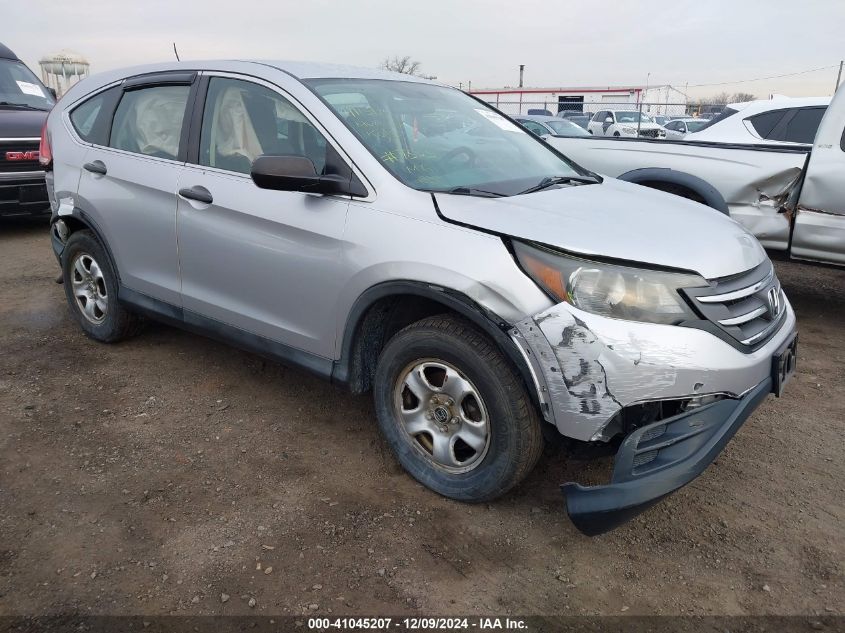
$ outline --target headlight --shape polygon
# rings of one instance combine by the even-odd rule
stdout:
[[[677,291],[682,288],[707,286],[707,282],[700,276],[692,274],[671,273],[595,262],[566,256],[544,249],[517,242],[513,242],[515,252],[521,266],[536,283],[554,298],[568,303],[582,310],[602,316],[635,321],[663,324],[677,324],[687,319],[699,319]]]

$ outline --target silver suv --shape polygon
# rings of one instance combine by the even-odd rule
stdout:
[[[432,490],[460,501],[493,500],[518,484],[534,467],[545,440],[568,438],[572,445],[617,453],[611,483],[588,488],[571,483],[562,486],[570,516],[581,530],[592,535],[616,526],[698,476],[767,394],[778,393],[795,366],[795,316],[757,239],[728,217],[672,195],[598,176],[580,167],[494,109],[461,91],[405,75],[322,64],[225,61],[163,64],[101,74],[74,85],[50,115],[42,146],[53,210],[52,240],[71,312],[85,332],[97,341],[116,342],[136,332],[144,316],[164,320],[317,373],[357,393],[373,389],[379,427],[406,471]]]

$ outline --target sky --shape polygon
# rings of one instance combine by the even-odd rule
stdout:
[[[38,59],[64,48],[84,55],[91,64],[91,72],[172,59],[174,40],[182,59],[288,59],[342,63],[374,67],[390,56],[409,56],[421,62],[422,71],[450,85],[495,88],[518,85],[518,64],[525,64],[525,87],[652,85],[671,84],[696,98],[743,91],[764,99],[773,93],[795,96],[830,95],[834,90],[839,61],[845,57],[845,0],[625,0],[621,1],[513,0],[342,0],[132,0],[0,0],[0,39],[39,74]],[[789,77],[737,82],[816,69],[822,70]]]

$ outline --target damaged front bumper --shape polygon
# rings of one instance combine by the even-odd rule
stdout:
[[[784,358],[788,367],[794,368],[795,315],[786,298],[780,326],[766,343],[754,351],[743,351],[703,329],[625,321],[590,314],[563,303],[516,324],[510,333],[531,371],[543,416],[565,437],[585,442],[607,442],[624,435],[616,456],[611,484],[587,488],[571,482],[562,487],[571,519],[582,532],[592,535],[607,531],[626,521],[695,478],[704,470],[769,392],[779,393],[784,379],[774,370]],[[637,418],[637,412],[650,413],[653,417]]]
[[[744,422],[772,390],[772,378],[767,378],[739,400],[724,399],[691,411],[644,426],[631,433],[623,442],[616,456],[614,469],[610,484],[588,487],[575,483],[566,483],[561,486],[570,518],[580,531],[591,536],[608,531],[624,523],[699,476],[716,457]]]

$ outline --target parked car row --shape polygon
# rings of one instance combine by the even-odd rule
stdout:
[[[811,145],[831,97],[797,98],[780,97],[772,99],[729,104],[719,112],[707,112],[695,117],[687,116],[650,115],[634,110],[617,109],[594,112],[563,110],[554,118],[548,110],[528,109],[529,115],[519,115],[518,119],[540,117],[537,121],[560,119],[572,122],[596,136],[682,139],[696,141],[742,144],[790,144]],[[579,136],[568,128],[557,134],[561,136]]]

